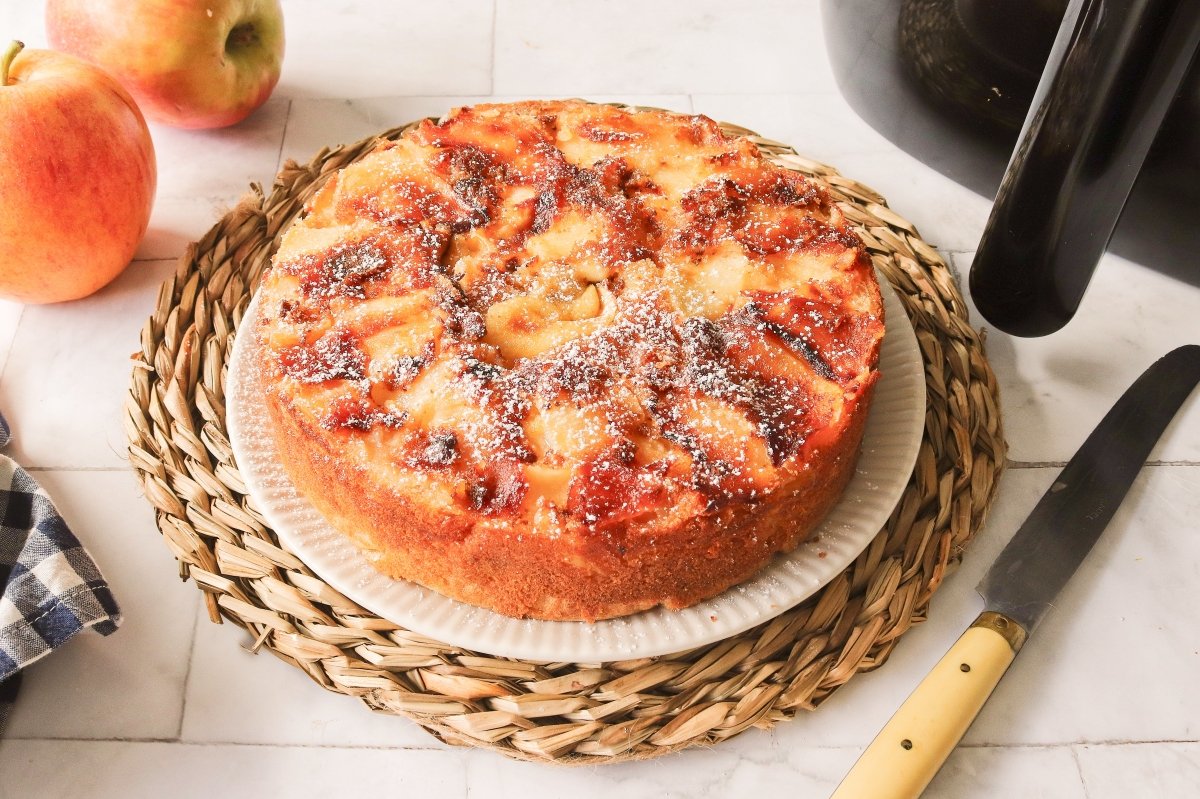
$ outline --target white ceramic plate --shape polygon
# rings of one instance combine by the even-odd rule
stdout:
[[[667,654],[721,640],[770,619],[811,596],[853,561],[886,523],[911,474],[922,437],[925,408],[923,363],[912,326],[898,298],[881,276],[888,328],[881,348],[880,371],[857,470],[843,498],[818,529],[818,539],[776,559],[756,577],[702,603],[677,612],[660,608],[625,617],[593,623],[519,620],[456,601],[418,585],[382,575],[300,495],[281,466],[263,408],[252,335],[238,335],[227,373],[227,425],[236,460],[252,499],[284,545],[330,585],[371,612],[415,632],[471,650],[520,659],[590,663]],[[257,319],[257,297],[242,320],[242,328],[248,331]]]

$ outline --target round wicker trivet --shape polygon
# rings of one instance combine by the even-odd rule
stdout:
[[[610,663],[540,663],[493,657],[418,636],[353,604],[281,547],[249,499],[232,455],[225,426],[224,374],[237,326],[281,233],[327,176],[372,150],[376,138],[319,153],[309,165],[286,164],[267,197],[259,187],[183,255],[174,277],[162,286],[153,315],[143,330],[126,409],[130,457],[183,577],[201,588],[212,622],[229,619],[248,631],[256,642],[332,691],[357,697],[373,709],[408,717],[447,743],[488,747],[517,758],[591,763],[642,758],[731,737],[753,726],[765,727],[815,706],[855,674],[882,665],[901,635],[925,616],[930,598],[977,529],[992,499],[1005,454],[994,378],[948,266],[878,194],[829,168],[801,158],[789,147],[727,124],[727,132],[749,136],[774,161],[824,181],[866,242],[875,263],[896,289],[914,325],[927,372],[927,412],[924,438],[909,485],[887,525],[853,564],[810,600],[747,632],[710,645],[669,656]],[[380,135],[395,139],[408,125]]]

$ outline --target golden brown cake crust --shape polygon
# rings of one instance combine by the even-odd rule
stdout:
[[[259,327],[264,388],[284,466],[304,496],[365,551],[380,571],[509,615],[553,619],[600,619],[664,605],[684,608],[743,580],[808,536],[840,496],[855,467],[884,325],[879,290],[861,243],[818,185],[762,159],[750,141],[726,138],[709,119],[572,102],[530,103],[461,108],[440,123],[426,122],[332,177],[286,235],[262,286]]]

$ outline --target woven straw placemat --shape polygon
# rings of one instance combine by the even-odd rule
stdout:
[[[376,616],[339,594],[284,548],[253,506],[232,455],[225,424],[224,374],[238,323],[283,231],[327,176],[369,152],[379,137],[321,152],[307,165],[286,164],[268,196],[258,187],[182,256],[174,276],[161,287],[153,315],[143,329],[126,408],[130,458],[181,574],[200,588],[213,623],[227,619],[249,631],[256,645],[303,670],[325,689],[359,698],[372,709],[408,717],[445,742],[490,748],[516,758],[593,763],[653,756],[697,744],[711,743],[809,711],[857,673],[881,666],[902,634],[925,617],[931,596],[979,526],[994,494],[1005,453],[994,378],[955,281],[943,259],[873,190],[742,128],[724,124],[727,132],[749,136],[774,161],[825,182],[863,238],[875,263],[896,289],[913,323],[925,365],[927,393],[925,434],[910,482],[888,523],[853,564],[811,599],[762,625],[728,639],[675,655],[607,663],[547,663],[492,657],[429,639]],[[396,139],[409,125],[380,134]]]

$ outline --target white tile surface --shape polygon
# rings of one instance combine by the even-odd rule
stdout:
[[[290,101],[277,95],[235,127],[213,130],[182,130],[152,123],[151,130],[158,166],[158,200],[208,200],[213,203],[237,201],[249,188],[250,183],[257,182],[269,189],[276,172]]]
[[[287,52],[277,94],[284,97],[303,98],[321,97],[348,98],[411,95],[482,94],[491,92],[493,0],[455,0],[432,3],[397,3],[390,0],[288,0],[284,5]]]
[[[1182,690],[1200,671],[1200,652],[1195,631],[1200,630],[1200,611],[1195,601],[1196,574],[1200,574],[1200,538],[1195,534],[1200,508],[1200,466],[1146,466],[1108,528],[1018,658],[966,739],[974,743],[1011,743],[1192,740],[1200,733],[1200,692]],[[1014,470],[1005,478],[1020,495],[999,506],[976,557],[970,560],[945,600],[952,603],[965,584],[974,585],[992,559],[993,546],[1009,536],[1057,471],[1053,470]]]
[[[4,773],[4,799],[73,799],[86,796],[90,799],[211,799],[215,797],[289,797],[293,799],[325,799],[346,796],[423,796],[456,799],[467,796],[459,755],[439,752],[295,747],[217,746],[121,741],[86,743],[70,741],[13,741],[0,746],[0,773]]]
[[[175,562],[154,525],[152,509],[144,499],[131,471],[34,472],[34,475],[53,498],[61,514],[106,577],[124,616],[117,631],[105,637],[88,631],[75,637],[61,650],[29,667],[6,737],[95,739],[114,738],[174,738],[178,733],[198,594],[192,586],[180,584]],[[0,796],[7,787],[0,780]]]
[[[43,48],[47,46],[46,39],[43,2],[12,2],[0,7],[0,25],[3,25],[4,36],[21,40],[30,48]]]
[[[24,306],[18,303],[7,300],[0,300],[0,377],[2,377],[21,316],[24,310]]]
[[[857,748],[789,747],[758,739],[755,746],[737,746],[746,736],[707,750],[696,749],[650,761],[568,769],[547,769],[541,765],[474,756],[469,760],[467,776],[473,795],[510,799],[528,796],[531,786],[537,786],[542,795],[596,799],[617,795],[631,799],[690,799],[694,797],[790,796],[821,797],[831,793],[860,752]],[[994,748],[964,747],[955,752],[924,795],[925,799],[983,799],[1024,796],[1034,799],[1086,799],[1075,759],[1068,747]]]
[[[792,750],[762,745],[754,749],[722,745],[706,750],[695,749],[658,759],[612,765],[551,770],[540,764],[515,762],[492,757],[474,757],[469,761],[467,775],[474,796],[477,789],[485,796],[508,799],[526,797],[534,784],[546,796],[600,799],[617,795],[631,799],[687,799],[700,796],[736,797],[756,795],[823,796],[831,792],[857,753],[848,749],[817,748]]]
[[[249,635],[232,623],[212,624],[204,611],[200,613],[188,681],[181,737],[184,741],[202,743],[293,744],[307,746],[378,746],[439,749],[446,748],[415,723],[400,717],[376,713],[354,698],[326,691],[299,669],[280,660],[266,650],[254,655],[249,650],[253,643]]]
[[[92,296],[72,303],[25,307],[8,362],[0,381],[0,405],[13,428],[14,436],[7,453],[27,467],[118,467],[126,464],[126,444],[121,415],[130,374],[130,355],[139,348],[139,332],[152,311],[160,284],[173,272],[174,262],[142,261],[132,263],[114,282]]]
[[[1200,795],[1200,744],[1166,742],[1158,745],[1090,745],[1078,747],[1077,755],[1089,799],[1125,799],[1129,797],[1194,797]]]
[[[1200,287],[1178,281],[1109,253],[1101,260],[1075,319],[1055,335],[1037,339],[1019,339],[992,329],[987,340],[988,357],[999,379],[1002,406],[1009,423],[1007,430],[1011,460],[1029,462],[1063,462],[1069,458],[1116,400],[1145,368],[1174,348],[1189,343],[1200,343]],[[1200,459],[1200,393],[1192,395],[1151,454],[1151,460],[1195,462]],[[968,275],[973,253],[954,256],[964,281]],[[972,318],[981,326],[987,323],[972,305]]]
[[[364,0],[284,0],[289,47],[281,83],[270,103],[238,127],[202,133],[153,128],[161,179],[151,227],[129,271],[94,297],[68,305],[23,308],[0,302],[0,405],[18,434],[7,452],[36,471],[108,575],[127,614],[122,630],[108,638],[85,634],[32,669],[0,754],[0,797],[425,796],[827,796],[861,750],[982,606],[972,587],[1058,471],[1055,467],[1011,468],[1004,477],[990,520],[935,598],[929,620],[906,635],[884,668],[855,678],[813,713],[703,749],[621,766],[557,769],[444,746],[406,720],[373,714],[349,697],[331,694],[270,654],[250,655],[242,630],[208,622],[194,584],[182,584],[125,461],[120,414],[138,334],[175,259],[256,181],[268,187],[283,158],[307,160],[323,146],[352,142],[396,124],[490,97],[586,96],[699,112],[754,128],[880,191],[966,274],[990,204],[912,159],[863,123],[839,96],[825,58],[817,0],[694,1],[458,0],[429,4]],[[927,794],[935,799],[1189,797],[1200,794],[1198,606],[1194,589],[1200,575],[1200,399],[1194,396],[1155,452],[1120,512]],[[1117,395],[1154,357],[1197,336],[1200,290],[1106,255],[1075,322],[1053,337],[1026,341],[990,331],[988,350],[1000,384],[1012,460],[1022,466],[1065,462]],[[0,26],[34,46],[44,46],[43,3],[0,3]]]
[[[998,748],[994,747],[960,747],[951,757],[923,794],[923,799],[990,799],[994,797],[1022,797],[1026,799],[1095,799],[1094,795],[1088,794],[1080,783],[1079,770],[1070,750],[1065,747]]]
[[[738,95],[734,94],[697,94],[693,96],[694,110],[719,121],[725,121],[744,126],[762,135],[791,145],[804,157],[839,167],[846,156],[870,153],[889,153],[894,151],[894,146],[858,117],[850,106],[838,93],[815,92],[803,93]],[[865,182],[866,178],[850,175]]]
[[[967,743],[1035,744],[1104,741],[1189,740],[1197,735],[1195,719],[1200,718],[1200,697],[1180,689],[1200,667],[1194,632],[1200,628],[1200,612],[1186,598],[1200,568],[1200,540],[1194,534],[1194,520],[1200,512],[1200,466],[1150,466],[1145,468],[1112,522],[1022,652],[967,735]],[[982,606],[972,589],[1057,473],[1057,469],[1013,469],[1007,472],[991,518],[968,550],[962,567],[935,597],[934,618],[896,649],[906,660],[888,678],[908,683],[895,689],[901,700],[947,648]]]
[[[174,260],[183,255],[188,244],[201,238],[225,213],[236,205],[236,201],[217,201],[190,197],[176,198],[158,197],[155,202],[148,229],[135,254],[135,260]],[[244,191],[249,184],[236,188],[239,193]],[[264,183],[264,190],[269,190],[269,180]]]
[[[497,0],[494,93],[521,94],[599,92],[700,93],[753,93],[785,91],[801,82],[832,91],[835,87],[827,60],[815,1],[760,0],[739,4],[735,10],[717,0],[702,0],[686,3],[651,3],[632,0],[598,3],[581,0]]]

